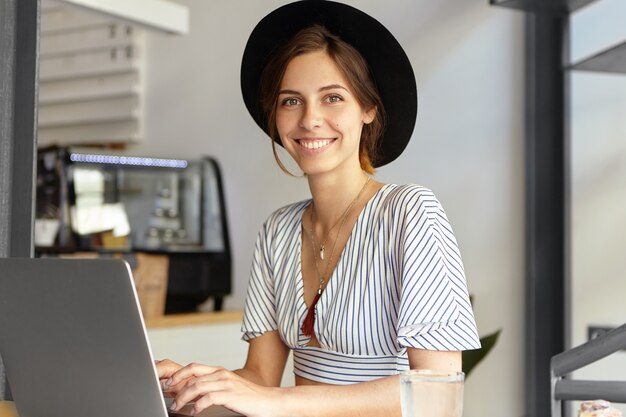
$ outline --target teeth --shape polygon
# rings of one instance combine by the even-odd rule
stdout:
[[[317,140],[315,141],[301,141],[301,145],[306,148],[309,149],[317,149],[326,146],[330,144],[331,140]]]

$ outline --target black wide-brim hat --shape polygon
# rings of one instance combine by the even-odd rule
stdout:
[[[377,20],[365,13],[353,7],[332,1],[316,0],[302,0],[280,7],[263,18],[252,31],[244,51],[241,70],[241,88],[246,107],[257,124],[267,133],[267,125],[259,98],[259,88],[262,72],[272,53],[302,29],[320,23],[332,33],[351,45],[360,52],[367,62],[380,94],[387,116],[387,124],[379,143],[377,160],[373,162],[375,167],[383,166],[394,160],[403,152],[411,137],[415,124],[417,113],[417,90],[415,78],[410,62],[404,50],[392,34]]]

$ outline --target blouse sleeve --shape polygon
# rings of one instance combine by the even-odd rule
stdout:
[[[242,339],[248,341],[265,333],[277,329],[275,301],[275,289],[272,278],[273,275],[271,259],[269,255],[268,245],[270,245],[269,228],[267,222],[261,230],[257,238],[254,251],[250,277],[244,309],[244,314],[242,328]]]
[[[480,348],[480,344],[466,284],[463,266],[456,240],[442,206],[431,191],[420,187],[414,187],[403,194],[398,214],[397,255],[397,266],[400,272],[401,297],[397,327],[399,344],[405,347],[445,351],[468,350]]]

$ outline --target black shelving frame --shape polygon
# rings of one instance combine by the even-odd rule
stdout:
[[[569,55],[570,46],[569,29],[571,13],[594,2],[596,0],[490,0],[490,4],[526,11],[526,137],[525,142],[526,198],[526,266],[525,303],[526,308],[525,349],[525,404],[527,417],[551,416],[554,388],[550,373],[550,359],[566,350],[570,338],[571,296],[570,247],[571,243],[570,218],[570,128],[571,70],[583,70],[599,72],[626,73],[626,40],[580,61],[572,64]],[[558,415],[569,412],[568,405],[559,403]]]
[[[490,4],[493,5],[512,8],[528,12],[551,13],[562,15],[570,13],[591,3],[597,0],[490,0]]]
[[[626,40],[623,42],[596,53],[591,56],[581,60],[568,66],[567,69],[576,70],[613,73],[626,74]]]
[[[626,348],[626,324],[625,324],[589,341],[559,354],[552,358],[550,370],[552,382],[552,417],[562,417],[564,405],[571,401],[577,401],[594,400],[600,398],[613,402],[626,403],[626,381],[578,380],[564,378],[575,371],[581,369],[610,355]]]
[[[626,74],[626,38],[622,41],[581,60],[574,63],[567,61],[563,61],[564,70],[577,70]],[[576,11],[597,1],[598,0],[489,0],[490,4],[494,6],[499,6],[524,11],[533,14],[551,14],[557,16],[567,16]]]
[[[567,201],[569,192],[568,145],[566,113],[568,92],[567,76],[562,65],[567,49],[567,16],[551,13],[526,13],[526,137],[525,141],[526,201],[526,221],[525,304],[526,308],[525,335],[525,406],[528,417],[544,417],[550,415],[551,401],[550,359],[566,348],[567,315],[568,259],[569,214]]]

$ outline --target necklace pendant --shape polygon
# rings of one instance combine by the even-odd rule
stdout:
[[[322,243],[322,245],[320,245],[319,254],[320,252],[320,259],[323,260],[324,260],[325,247]]]

